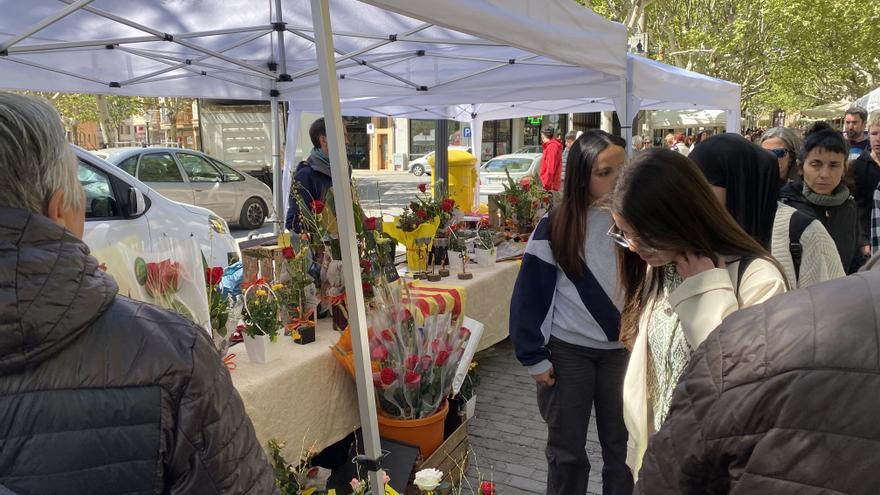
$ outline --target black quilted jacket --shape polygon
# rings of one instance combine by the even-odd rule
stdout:
[[[18,494],[148,494],[171,493],[216,494],[273,493],[273,475],[226,369],[205,332],[175,314],[117,295],[117,284],[99,269],[83,243],[44,217],[19,210],[0,208],[0,494],[6,489]]]
[[[648,446],[636,492],[648,494],[846,494],[880,494],[880,326],[880,272],[868,272],[834,280],[789,293],[731,315],[699,347],[675,389],[668,418]]]

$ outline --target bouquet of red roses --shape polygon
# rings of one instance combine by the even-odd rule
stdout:
[[[424,325],[418,325],[412,313],[403,304],[393,303],[380,307],[371,313],[369,338],[371,359],[374,371],[374,383],[380,408],[385,415],[401,419],[415,419],[430,416],[440,409],[443,399],[450,394],[455,373],[472,332],[454,322],[451,314],[434,315],[426,318]]]

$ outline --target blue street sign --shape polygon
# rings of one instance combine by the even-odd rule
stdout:
[[[468,138],[472,137],[472,132],[470,127],[466,127],[464,128],[463,129],[463,137]]]

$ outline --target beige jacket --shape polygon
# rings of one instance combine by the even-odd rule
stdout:
[[[726,317],[739,309],[758,304],[786,291],[784,275],[771,262],[761,259],[754,259],[748,266],[739,285],[739,298],[735,291],[739,262],[731,263],[725,268],[715,268],[687,278],[670,296],[670,305],[679,317],[684,334],[692,349],[696,349],[721,322]],[[648,421],[647,373],[648,365],[646,329],[650,318],[651,311],[644,311],[639,322],[639,330],[629,362],[624,381],[624,419],[629,433],[627,461],[636,481],[651,431]]]

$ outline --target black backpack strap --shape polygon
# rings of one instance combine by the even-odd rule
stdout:
[[[796,280],[795,283],[799,280],[799,275],[803,252],[803,248],[800,242],[800,240],[805,230],[814,219],[808,215],[796,210],[790,218],[789,225],[789,250],[793,261]]]
[[[745,257],[740,259],[738,266],[737,275],[736,288],[735,293],[738,300],[739,296],[741,282],[746,271],[748,267],[755,258]]]

